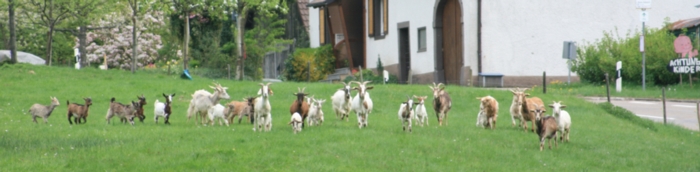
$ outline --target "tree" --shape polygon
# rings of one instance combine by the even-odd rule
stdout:
[[[238,50],[238,64],[236,70],[236,79],[240,80],[244,75],[244,60],[243,56],[244,49],[243,40],[245,36],[245,23],[248,16],[247,15],[251,9],[260,10],[266,10],[279,8],[281,3],[284,9],[286,5],[279,0],[238,0],[234,8],[238,15],[236,27],[237,27],[237,31],[236,38]]]
[[[14,2],[13,0],[9,0],[8,7],[9,5],[9,27],[10,37],[9,46],[11,53],[11,63],[16,65],[17,61],[16,38],[16,34],[15,27],[16,29],[15,22],[15,13]]]
[[[190,19],[194,18],[199,14],[204,14],[208,17],[217,18],[227,18],[225,10],[232,4],[231,0],[161,0],[162,4],[164,4],[163,9],[167,11],[171,14],[179,16],[183,18],[185,22],[183,27],[184,32],[182,37],[184,53],[183,51],[183,69],[188,69],[189,55],[190,29]]]
[[[86,35],[88,31],[115,28],[120,23],[109,23],[108,26],[90,26],[92,21],[106,16],[111,12],[116,10],[122,6],[117,2],[113,2],[116,0],[71,0],[69,4],[70,12],[73,18],[72,24],[79,26],[78,29],[58,29],[58,31],[63,31],[71,33],[75,36],[78,37],[79,43],[77,46],[81,54],[80,59],[80,66],[87,66],[88,62],[87,57],[84,55],[86,51],[85,47],[87,46],[87,37]],[[97,11],[98,13],[94,13]],[[111,5],[116,4],[118,5]]]
[[[137,51],[138,47],[138,31],[139,29],[138,18],[144,14],[152,10],[154,8],[147,8],[151,6],[145,4],[152,4],[155,2],[153,1],[131,0],[127,0],[132,13],[131,17],[132,25],[132,47],[132,58],[131,73],[135,73],[136,68],[137,64],[137,58],[135,57],[138,57]],[[138,7],[143,6],[148,7],[146,8],[140,8]]]
[[[39,15],[40,23],[48,28],[47,34],[46,59],[46,64],[51,66],[52,56],[52,50],[53,34],[57,25],[64,20],[69,16],[70,9],[67,8],[67,4],[71,0],[29,0],[30,5],[26,5],[26,10],[23,11],[26,17],[33,18],[33,14],[29,13],[32,12]]]

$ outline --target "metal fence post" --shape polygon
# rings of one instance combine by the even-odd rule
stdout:
[[[666,106],[665,91],[665,87],[662,87],[662,98],[663,110],[663,114],[664,124],[668,123],[667,122],[666,111]]]
[[[609,103],[611,102],[610,99],[610,93],[609,84],[610,86],[609,81],[609,74],[607,73],[605,73],[606,87],[607,102]]]
[[[546,71],[544,71],[543,74],[543,81],[542,79],[543,85],[543,94],[546,94]]]

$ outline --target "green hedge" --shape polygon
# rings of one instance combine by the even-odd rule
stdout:
[[[617,75],[616,70],[616,61],[622,61],[622,70],[621,75],[623,82],[637,84],[641,85],[642,75],[642,54],[639,50],[640,32],[629,33],[623,38],[610,32],[604,32],[604,37],[599,40],[579,46],[578,53],[579,58],[573,61],[572,70],[578,74],[582,81],[591,83],[600,84],[605,83],[605,72],[609,73],[611,80]],[[676,37],[664,27],[661,29],[648,29],[646,35],[645,45],[646,55],[646,84],[663,85],[675,84],[679,82],[679,75],[671,72],[666,69],[668,62],[672,59],[678,58],[674,50],[673,43]]]

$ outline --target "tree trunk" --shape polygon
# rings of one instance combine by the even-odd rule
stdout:
[[[9,2],[9,28],[10,36],[9,47],[11,54],[11,63],[16,65],[17,61],[17,55],[16,44],[15,17],[14,4],[13,0],[8,0]]]
[[[87,61],[86,52],[85,50],[87,37],[86,39],[87,26],[80,26],[79,29],[78,37],[79,39],[79,44],[78,48],[80,53],[80,60],[81,68],[87,67],[89,63]]]
[[[47,42],[46,55],[47,59],[45,63],[46,65],[51,66],[52,58],[52,38],[54,30],[54,25],[52,22],[49,27],[49,31],[47,33]]]
[[[185,11],[185,28],[183,48],[184,48],[183,61],[183,69],[188,69],[188,61],[189,61],[188,57],[188,53],[189,47],[188,48],[189,42],[190,30],[189,26],[190,26],[189,16],[189,12],[187,11]]]
[[[137,64],[137,56],[138,58],[137,50],[138,46],[137,33],[137,26],[138,26],[136,17],[137,13],[137,9],[132,12],[134,12],[132,18],[133,25],[132,30],[132,46],[133,44],[132,51],[132,61],[131,70],[132,74],[135,73],[136,68]]]
[[[240,14],[238,15],[237,24],[237,28],[236,41],[238,52],[237,50],[238,55],[238,59],[236,71],[236,79],[241,81],[244,75],[244,55],[243,53],[244,49],[243,45],[244,35],[245,25],[244,27],[245,21],[245,16],[246,10],[239,10]]]

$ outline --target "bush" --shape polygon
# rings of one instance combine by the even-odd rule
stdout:
[[[332,48],[330,45],[326,45],[318,48],[300,48],[296,49],[292,57],[288,58],[285,62],[285,66],[286,70],[284,73],[286,79],[294,81],[316,81],[325,79],[327,75],[333,73],[335,70],[335,58],[332,52]],[[310,74],[309,71],[309,66],[310,68]]]
[[[344,82],[357,81],[361,81],[361,77],[360,74],[362,74],[362,80],[365,81],[373,81],[370,83],[378,84],[382,84],[383,82],[383,76],[379,75],[380,76],[375,75],[373,71],[368,69],[364,69],[360,72],[356,72],[353,76],[349,76],[344,79]],[[389,78],[388,84],[397,84],[398,82],[398,78],[394,75],[390,75]]]
[[[611,80],[617,75],[616,70],[616,61],[622,61],[623,67],[621,72],[621,76],[625,82],[634,83],[641,83],[642,77],[642,71],[641,66],[642,62],[641,53],[639,52],[640,32],[628,33],[625,38],[614,38],[613,34],[609,32],[604,32],[604,37],[592,43],[582,45],[578,50],[578,59],[574,60],[572,66],[572,70],[580,76],[582,81],[598,84],[605,84],[605,73],[609,73]],[[674,50],[673,43],[676,37],[664,27],[661,29],[648,29],[646,35],[645,41],[646,61],[646,80],[647,84],[663,85],[676,84],[679,80],[679,75],[671,72],[666,69],[667,64],[671,59],[675,59],[677,56]]]

